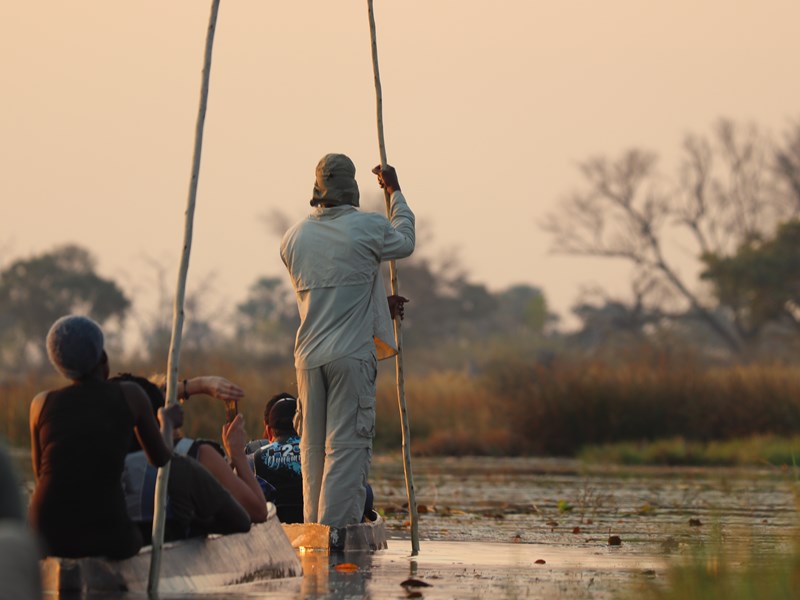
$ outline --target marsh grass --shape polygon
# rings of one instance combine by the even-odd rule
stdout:
[[[633,597],[649,600],[786,600],[800,597],[800,530],[797,525],[789,529],[787,543],[766,545],[758,542],[751,531],[750,535],[732,536],[723,533],[723,529],[718,522],[713,528],[710,538],[696,545],[686,554],[675,559],[660,582],[652,581],[644,583]],[[792,470],[787,473],[793,484],[795,509],[800,507],[800,473],[792,454]],[[769,440],[754,440],[753,445],[760,448],[765,441],[770,446]]]
[[[760,466],[769,465],[785,469],[796,468],[797,457],[800,457],[800,436],[782,437],[767,434],[721,441],[688,441],[681,437],[640,442],[624,442],[583,448],[578,454],[578,458],[588,463],[611,463],[629,465],[700,466]]]
[[[512,431],[524,437],[528,452],[534,454],[574,456],[582,447],[627,441],[646,441],[680,438],[690,441],[728,440],[769,434],[787,438],[800,431],[800,371],[794,367],[757,366],[701,369],[688,366],[672,367],[668,365],[619,365],[612,368],[597,362],[584,364],[573,363],[544,368],[529,365],[497,364],[483,376],[486,389],[502,390]]]
[[[800,544],[796,544],[790,552],[781,552],[776,550],[765,552],[726,550],[723,540],[717,540],[707,548],[699,548],[692,553],[669,567],[665,580],[660,583],[650,582],[638,589],[635,597],[650,600],[785,600],[798,597],[800,586]]]
[[[2,411],[2,418],[0,418],[0,433],[12,446],[27,446],[29,442],[28,436],[29,429],[28,422],[30,401],[38,392],[60,385],[58,377],[54,375],[50,377],[38,378],[30,375],[12,382],[0,382],[0,393],[3,397],[0,401],[0,411]]]
[[[412,449],[416,454],[435,455],[492,455],[499,456],[520,453],[524,444],[507,420],[503,398],[486,393],[475,378],[459,372],[440,372],[412,378],[406,384],[406,399],[413,442]],[[380,376],[377,403],[377,436],[375,445],[377,450],[387,450],[400,447],[401,434],[396,385],[393,377],[387,373]]]
[[[463,455],[532,455],[583,456],[590,460],[667,464],[790,464],[800,453],[800,368],[759,365],[704,369],[685,364],[607,364],[596,361],[540,364],[507,358],[484,366],[478,375],[459,371],[435,371],[422,375],[406,372],[405,388],[414,454]],[[250,437],[260,437],[264,402],[278,391],[297,392],[292,365],[245,364],[220,357],[199,355],[182,358],[181,375],[220,374],[245,387],[247,398],[240,406]],[[27,414],[30,400],[36,392],[65,385],[56,376],[30,377],[1,384],[3,417],[0,432],[13,446],[28,446]],[[376,452],[399,450],[401,435],[393,361],[382,362],[378,378]],[[198,395],[186,403],[186,434],[218,439],[224,412],[220,402]],[[149,375],[159,369],[148,363],[112,364],[112,372],[127,371]]]

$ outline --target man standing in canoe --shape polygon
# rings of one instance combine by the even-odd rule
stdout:
[[[361,521],[374,437],[377,361],[396,355],[390,312],[380,271],[380,262],[410,256],[415,246],[415,219],[403,196],[393,167],[374,168],[380,184],[391,196],[390,219],[378,214],[359,211],[359,192],[353,162],[344,154],[328,154],[318,162],[312,199],[313,213],[290,229],[282,240],[280,251],[296,292],[301,322],[297,332],[294,356],[299,391],[295,427],[300,437],[305,522],[341,527]]]

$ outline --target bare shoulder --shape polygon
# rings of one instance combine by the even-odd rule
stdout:
[[[49,393],[48,391],[42,391],[35,396],[31,402],[29,416],[31,424],[34,424],[38,419],[40,413],[47,397]]]
[[[208,444],[201,444],[198,449],[197,459],[200,464],[207,469],[227,488],[233,485],[232,480],[237,479],[233,473],[232,469],[226,458],[221,455],[214,447]]]
[[[49,393],[49,391],[42,391],[37,394],[33,399],[31,404],[32,406],[37,405],[41,406],[43,404]]]
[[[213,465],[223,465],[227,467],[227,462],[219,453],[215,448],[208,444],[203,443],[198,446],[197,458],[200,463],[209,468]]]

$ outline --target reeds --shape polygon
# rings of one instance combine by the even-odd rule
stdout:
[[[795,467],[800,459],[800,436],[782,437],[770,434],[724,440],[704,442],[687,440],[681,437],[655,440],[650,442],[623,442],[585,447],[578,454],[579,458],[588,463],[607,463],[629,465],[698,466],[773,466],[783,468]]]
[[[729,543],[722,539],[713,540],[706,545],[694,547],[690,554],[675,561],[668,569],[665,578],[659,582],[654,581],[643,585],[628,597],[649,600],[782,600],[798,597],[797,588],[800,578],[800,541],[796,540],[792,548],[771,548],[766,550],[748,546],[731,548]]]
[[[630,447],[657,440],[679,450],[663,452],[676,457],[683,453],[686,463],[692,463],[695,449],[724,465],[736,452],[710,443],[754,438],[775,457],[791,455],[796,442],[786,440],[800,432],[800,368],[776,365],[703,368],[686,365],[608,365],[598,362],[571,362],[546,366],[507,360],[490,365],[477,374],[449,371],[435,372],[422,376],[407,373],[406,392],[411,428],[411,449],[418,454],[481,455],[551,455],[574,456],[587,446],[629,442]],[[215,357],[183,358],[181,375],[219,374],[245,387],[247,396],[239,409],[245,414],[248,433],[253,438],[260,436],[264,401],[279,391],[296,392],[294,370],[289,366],[243,365]],[[65,384],[54,376],[42,379],[30,377],[3,385],[1,434],[14,446],[28,446],[27,416],[30,399],[39,391]],[[376,453],[400,448],[400,426],[391,365],[382,366],[378,381]],[[186,434],[218,439],[224,413],[222,403],[198,395],[186,403]],[[112,365],[114,372],[127,370],[148,375],[157,369],[147,364]]]

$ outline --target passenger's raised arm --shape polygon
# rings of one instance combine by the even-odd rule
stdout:
[[[268,513],[265,498],[244,452],[246,439],[243,416],[239,413],[231,423],[226,423],[222,429],[222,442],[231,462],[230,466],[212,447],[204,444],[199,447],[198,460],[203,464],[245,509],[253,522],[262,522],[267,519]]]
[[[245,394],[242,388],[225,378],[220,376],[201,376],[184,380],[181,384],[178,391],[181,398],[185,400],[193,395],[200,394],[205,394],[224,401],[239,400],[243,399]]]
[[[183,419],[183,411],[181,406],[177,404],[166,409],[162,407],[158,409],[158,424],[156,420],[151,403],[143,389],[138,384],[128,381],[121,381],[120,386],[134,418],[135,432],[140,445],[145,452],[150,463],[156,466],[162,466],[168,462],[172,454],[174,429],[181,426]]]

